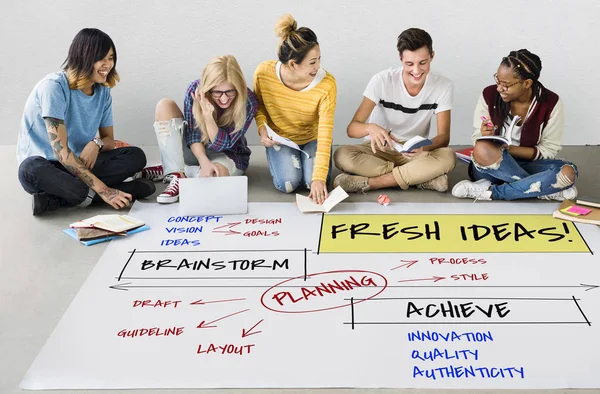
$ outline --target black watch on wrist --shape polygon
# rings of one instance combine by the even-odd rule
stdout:
[[[92,141],[98,146],[99,150],[99,152],[102,151],[104,145],[103,141],[99,137],[95,137]]]

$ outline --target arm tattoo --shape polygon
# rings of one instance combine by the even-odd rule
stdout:
[[[44,119],[48,132],[51,143],[52,148],[56,158],[62,162],[61,158],[60,153],[64,148],[59,138],[58,129],[60,125],[64,125],[64,121],[60,119],[49,117],[45,117]],[[67,152],[67,160],[72,153],[66,146]]]
[[[56,140],[52,146],[53,151],[56,158],[64,165],[64,162],[68,161],[72,154],[71,150],[66,147],[67,153],[67,158],[63,159],[60,153],[64,149],[63,147],[60,141],[61,140]]]
[[[109,200],[111,200],[117,196],[118,194],[118,190],[106,187],[101,191],[100,190],[99,194],[105,197]]]
[[[94,179],[90,176],[89,171],[77,156],[72,156],[76,163],[76,166],[63,163],[63,164],[68,171],[81,180],[90,187],[94,187]]]
[[[64,126],[64,121],[60,119],[49,117],[44,118],[49,135],[53,151],[55,156],[62,165],[72,174],[77,177],[90,187],[94,187],[94,181],[90,174],[90,172],[77,156],[73,155],[68,146],[63,146],[64,141],[59,138],[58,130],[61,124]],[[76,164],[69,164],[68,162],[72,157]],[[66,150],[66,157],[61,156],[61,152],[61,151]]]
[[[61,124],[64,125],[64,121],[60,119],[49,117],[43,117],[44,120],[48,129],[56,129],[56,131]]]
[[[63,148],[61,144],[60,140],[56,140],[53,145],[53,150],[57,158],[60,157],[60,152],[61,152]]]

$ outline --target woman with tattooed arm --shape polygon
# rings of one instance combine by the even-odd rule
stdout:
[[[65,206],[87,207],[92,201],[103,201],[116,209],[126,208],[133,199],[146,198],[155,192],[155,185],[146,179],[138,179],[128,182],[124,181],[143,169],[146,163],[145,153],[137,147],[115,148],[113,136],[112,101],[110,90],[120,80],[116,69],[117,55],[115,46],[110,37],[100,30],[87,28],[80,31],[73,40],[63,70],[48,75],[36,84],[26,103],[21,123],[17,145],[18,173],[19,180],[25,191],[33,195],[33,214],[36,215]]]

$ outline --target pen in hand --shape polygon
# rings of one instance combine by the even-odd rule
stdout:
[[[499,127],[495,125],[490,121],[492,120],[488,120],[485,116],[482,116],[480,117],[483,122],[488,122],[485,124],[489,127],[492,127],[493,125],[493,129],[495,132],[498,128]]]
[[[494,126],[493,125],[490,119],[489,121],[485,116],[482,116],[480,117],[483,122],[487,122],[486,125],[490,127]]]
[[[388,142],[386,138],[384,141],[383,147],[384,145],[384,147],[388,145]],[[388,136],[390,136],[391,135],[392,129],[389,129],[388,132]]]

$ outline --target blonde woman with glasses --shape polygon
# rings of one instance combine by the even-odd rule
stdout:
[[[183,113],[173,99],[161,99],[156,107],[154,128],[157,136],[161,157],[162,165],[145,168],[141,173],[142,177],[158,181],[169,182],[169,186],[157,198],[158,203],[173,203],[179,200],[179,178],[189,176],[211,177],[216,176],[242,176],[249,165],[250,152],[245,135],[256,113],[258,105],[254,93],[248,88],[239,64],[232,55],[215,57],[204,68],[201,78],[190,83],[186,90]]]

